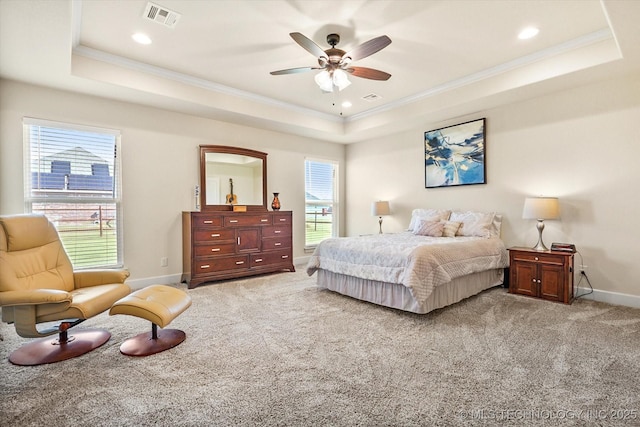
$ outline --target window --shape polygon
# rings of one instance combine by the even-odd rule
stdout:
[[[120,135],[118,131],[24,118],[23,123],[24,128],[25,172],[25,211],[45,214],[56,226],[64,246],[75,268],[122,267],[122,244],[120,220],[121,205],[119,147]]]
[[[337,236],[338,202],[337,184],[338,180],[338,162],[314,160],[306,159],[305,164],[305,248],[312,248],[324,239]]]

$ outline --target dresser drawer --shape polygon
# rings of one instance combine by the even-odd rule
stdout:
[[[271,216],[267,215],[246,215],[242,214],[244,215],[226,216],[224,218],[224,226],[227,227],[251,226],[266,225],[271,225],[272,223]]]
[[[291,241],[290,237],[284,237],[282,238],[271,238],[262,240],[262,250],[266,250],[285,249],[291,247]]]
[[[235,231],[230,229],[207,230],[199,229],[194,232],[194,237],[195,243],[209,242],[226,241],[235,241]]]
[[[292,223],[292,218],[291,213],[280,213],[278,214],[274,214],[273,217],[273,221],[274,225],[291,225]]]
[[[251,255],[251,267],[259,267],[265,265],[281,263],[285,263],[289,264],[292,262],[291,259],[290,251],[273,251],[271,252]]]
[[[214,258],[207,260],[199,260],[195,262],[195,273],[200,274],[213,273],[225,270],[245,269],[249,267],[248,257],[245,255],[240,256],[234,256]]]
[[[223,255],[234,254],[235,252],[235,243],[222,243],[220,244],[198,245],[194,246],[195,257],[203,257]]]
[[[193,222],[192,226],[195,228],[204,227],[212,227],[210,226],[218,227],[222,226],[223,222],[221,215],[216,215],[206,214],[193,214],[192,220]]]
[[[263,228],[262,233],[263,238],[291,236],[291,227],[287,226],[268,226]]]

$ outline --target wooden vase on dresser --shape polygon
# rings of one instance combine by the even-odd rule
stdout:
[[[200,212],[182,212],[183,252],[183,268],[182,281],[187,283],[190,289],[203,283],[280,271],[294,271],[292,239],[292,211],[267,211],[266,153],[235,147],[204,145],[200,147]],[[231,184],[228,189],[220,188],[222,182]]]

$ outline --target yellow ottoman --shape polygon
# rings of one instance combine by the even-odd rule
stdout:
[[[157,353],[176,346],[185,340],[186,335],[182,330],[168,329],[158,330],[158,326],[164,328],[191,305],[191,297],[183,291],[169,286],[161,285],[152,285],[134,292],[114,303],[110,310],[109,315],[122,314],[135,316],[152,322],[152,331],[140,334],[125,341],[120,348],[122,354],[133,356],[145,356]]]

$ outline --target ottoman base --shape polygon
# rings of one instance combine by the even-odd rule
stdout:
[[[126,340],[120,347],[120,353],[130,356],[147,356],[167,350],[176,346],[185,340],[186,335],[183,331],[174,329],[162,329],[157,332],[157,337],[153,338],[153,332],[142,333]]]

